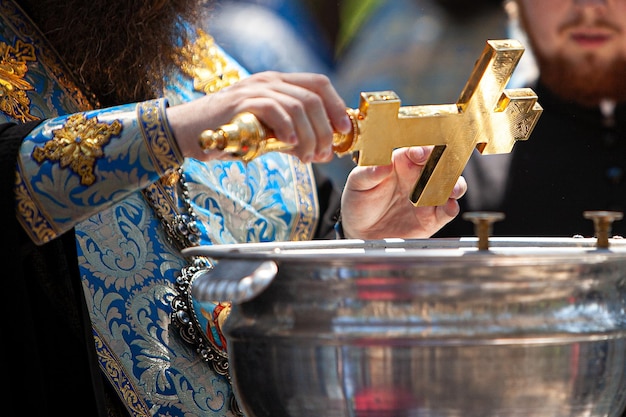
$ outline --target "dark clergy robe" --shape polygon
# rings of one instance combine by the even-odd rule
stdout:
[[[468,182],[468,192],[460,201],[463,211],[501,211],[506,215],[505,220],[493,224],[493,235],[508,236],[551,237],[594,236],[593,221],[584,218],[583,211],[598,210],[626,211],[626,103],[617,104],[612,115],[604,115],[599,107],[584,107],[561,99],[540,83],[534,90],[544,110],[528,140],[516,142],[511,154],[495,155],[473,154],[463,174]],[[438,233],[438,237],[474,236],[473,225],[459,216]],[[626,219],[613,223],[612,230],[614,235],[626,236]]]

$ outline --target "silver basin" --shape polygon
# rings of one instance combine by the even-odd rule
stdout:
[[[489,250],[476,250],[476,239],[455,240],[330,241],[212,246],[187,249],[187,254],[215,258],[218,268],[202,273],[194,282],[196,298],[218,297],[219,291],[207,290],[206,282],[240,282],[263,281],[234,304],[224,329],[228,342],[228,356],[235,394],[246,417],[361,417],[620,416],[626,405],[626,240],[612,240],[609,249],[597,249],[593,239],[492,239]],[[238,278],[227,272],[241,262],[252,267]],[[267,263],[278,266],[268,280]]]

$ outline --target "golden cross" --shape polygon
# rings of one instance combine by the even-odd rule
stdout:
[[[386,165],[390,163],[392,150],[401,147],[425,145],[434,145],[434,150],[410,197],[415,206],[441,205],[446,202],[456,182],[468,162],[474,148],[483,154],[509,153],[516,141],[528,138],[543,110],[537,102],[537,96],[530,88],[504,90],[524,50],[523,46],[515,40],[490,40],[487,44],[456,104],[413,106],[400,107],[400,100],[393,91],[362,93],[358,114],[359,137],[349,150],[358,152],[357,161],[358,165]]]
[[[508,82],[524,51],[523,46],[516,40],[490,40],[477,61],[473,71],[456,104],[413,106],[401,106],[400,99],[393,91],[369,92],[362,93],[358,110],[348,109],[348,113],[353,121],[354,131],[348,135],[335,134],[334,151],[341,156],[352,152],[358,165],[390,165],[392,151],[400,147],[433,145],[434,149],[410,196],[412,203],[416,206],[432,206],[445,204],[457,180],[462,173],[474,149],[484,154],[509,153],[517,140],[527,140],[543,110],[537,101],[537,97],[531,88],[504,89]],[[209,130],[202,133],[199,144],[206,150],[220,149],[246,161],[269,151],[285,150],[290,147],[272,138],[272,132],[266,129],[252,114],[246,113],[215,131]]]

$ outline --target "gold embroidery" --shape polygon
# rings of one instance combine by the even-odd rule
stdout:
[[[14,47],[0,41],[0,110],[14,118],[22,122],[30,121],[39,119],[30,113],[30,100],[25,92],[35,88],[23,78],[28,70],[27,61],[35,61],[36,57],[33,45],[27,44],[17,39]]]
[[[150,158],[153,162],[154,168],[160,176],[168,173],[179,166],[183,162],[184,158],[180,151],[170,130],[167,122],[166,109],[166,101],[162,99],[139,103],[137,106],[137,115]]]
[[[95,325],[93,325],[95,345],[97,350],[101,368],[106,372],[111,383],[115,386],[125,403],[134,416],[151,416],[149,408],[145,402],[138,394],[139,391],[133,383],[119,359],[106,343],[106,339],[102,338]]]
[[[194,80],[194,89],[206,93],[212,93],[232,84],[240,79],[240,75],[238,69],[230,63],[226,57],[215,44],[213,38],[202,30],[198,30],[198,38],[192,45],[188,45],[181,50],[180,60],[179,64],[183,72],[189,76]]]
[[[97,118],[88,119],[82,114],[76,114],[69,117],[62,128],[53,131],[53,138],[42,147],[38,147],[33,150],[32,157],[41,164],[44,160],[59,161],[61,168],[68,167],[80,176],[82,185],[90,185],[95,182],[94,167],[96,159],[103,156],[103,146],[108,143],[112,135],[119,135],[122,129],[122,125],[117,119],[110,124],[98,123]]]

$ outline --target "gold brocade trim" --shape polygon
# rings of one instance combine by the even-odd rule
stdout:
[[[195,42],[182,48],[178,63],[182,71],[194,80],[194,90],[207,93],[213,93],[240,80],[239,70],[231,64],[225,56],[215,44],[213,37],[201,30],[197,30],[197,38]]]
[[[161,176],[166,175],[170,173],[183,162],[184,158],[177,145],[173,135],[169,128],[166,113],[167,100],[163,99],[142,102],[137,105],[137,117],[141,125],[145,141],[156,171]]]
[[[307,241],[313,239],[313,234],[317,227],[317,212],[319,208],[319,204],[317,199],[317,195],[313,181],[314,175],[310,164],[305,164],[294,158],[290,159],[295,177],[296,191],[296,195],[299,198],[300,216],[299,220],[295,222],[294,229],[292,235],[292,240],[299,241]],[[313,201],[306,197],[313,196]]]
[[[171,302],[171,323],[177,328],[182,339],[193,347],[203,360],[216,373],[231,379],[227,352],[224,340],[221,347],[208,335],[213,333],[203,328],[197,316],[206,312],[195,310],[191,292],[193,278],[201,269],[210,269],[212,265],[209,259],[197,257],[190,260],[181,270],[175,281],[175,289],[178,294]],[[214,42],[213,37],[198,29],[196,42],[181,49],[177,59],[181,72],[192,79],[194,90],[206,94],[214,93],[239,81],[241,77],[240,70]],[[316,225],[318,204],[310,165],[301,163],[296,157],[288,158],[295,183],[295,194],[298,199],[299,210],[290,231],[290,237],[295,240],[310,240]],[[177,194],[177,188],[173,187],[174,181],[185,185],[184,172],[182,177],[175,174],[151,185],[144,190],[144,195],[162,224],[168,235],[168,242],[178,244],[183,243],[174,232],[180,228],[175,219],[194,214],[190,203],[187,204],[187,213],[181,213],[176,201],[185,199],[186,193]],[[213,317],[213,311],[209,312],[208,322],[215,325],[217,334],[221,333],[222,317],[225,321],[231,303],[218,303],[224,316]],[[237,417],[244,417],[235,395],[231,395],[231,410]]]
[[[2,22],[9,30],[10,37],[16,36],[15,49],[21,52],[20,58],[25,62],[37,63],[36,71],[43,69],[46,75],[50,77],[53,84],[59,87],[65,97],[63,101],[63,109],[68,110],[64,105],[72,106],[69,108],[85,111],[100,107],[98,100],[84,86],[79,90],[77,82],[68,70],[66,65],[38,29],[18,5],[13,1],[0,1],[0,14]],[[20,106],[27,106],[17,109],[17,113],[6,112],[7,115],[14,117],[20,121],[37,120],[41,117],[32,116],[32,102],[26,97],[27,103],[21,95],[27,91],[32,91],[36,89],[21,89],[22,93],[17,93],[20,100]],[[34,59],[26,58],[25,52],[32,48]],[[48,110],[57,111],[52,101],[47,103],[49,107]],[[33,117],[33,119],[20,119],[21,110],[25,110],[24,117]],[[50,91],[36,91],[37,94],[50,94]],[[4,112],[7,108],[1,107],[0,110]],[[50,99],[47,95],[44,99]]]
[[[45,143],[43,147],[36,147],[32,153],[33,159],[41,164],[46,160],[59,162],[61,168],[69,168],[80,176],[82,185],[89,186],[95,182],[94,168],[96,160],[104,155],[103,148],[110,140],[111,136],[118,136],[122,129],[122,124],[117,119],[110,124],[98,122],[96,117],[89,119],[83,114],[76,114],[69,117],[63,127],[53,131],[53,138]]]
[[[39,119],[30,113],[30,100],[25,92],[34,90],[34,86],[25,79],[25,75],[28,70],[27,61],[36,61],[34,46],[17,40],[14,47],[0,41],[0,111],[5,113],[21,122],[33,121]]]
[[[100,337],[95,325],[92,325],[96,350],[98,354],[98,359],[101,367],[110,383],[115,387],[118,394],[122,396],[123,402],[131,415],[138,417],[152,417],[149,407],[141,398],[136,387],[133,385],[132,381],[126,374],[125,370],[120,361],[108,347],[104,340]]]
[[[144,195],[151,195],[150,204],[157,215],[160,218],[169,223],[173,223],[174,218],[178,213],[177,206],[172,198],[172,194],[174,191],[169,192],[164,189],[166,187],[171,190],[175,183],[174,179],[178,177],[178,173],[175,172],[149,185],[144,190]]]
[[[240,80],[240,71],[230,63],[227,58],[216,45],[212,36],[198,28],[196,41],[181,48],[176,58],[177,65],[183,73],[193,79],[194,90],[207,94],[215,92]],[[161,180],[146,187],[143,192],[154,211],[163,222],[166,230],[171,229],[175,219],[179,214],[179,208],[175,201],[179,198],[173,186],[180,180],[180,173],[176,170],[172,171],[168,164],[162,164]],[[163,126],[158,121],[159,115],[164,119],[165,104],[159,107],[158,113],[153,106],[148,106],[146,102],[139,110],[139,118],[144,126],[144,131],[149,132],[153,130],[150,126]],[[170,142],[161,139],[159,143],[165,144]],[[150,146],[149,149],[159,149],[159,146]],[[149,142],[157,142],[152,138]],[[167,155],[167,151],[162,153]]]
[[[58,231],[54,227],[53,223],[47,219],[39,209],[31,197],[32,190],[28,189],[27,184],[21,174],[22,170],[16,170],[16,184],[15,189],[16,210],[19,214],[18,219],[31,239],[39,244],[44,243],[49,241],[58,235]]]
[[[240,80],[240,73],[216,44],[213,37],[200,29],[197,29],[197,38],[195,42],[182,48],[178,57],[178,64],[182,72],[193,79],[194,90],[211,94]],[[319,205],[314,191],[315,186],[310,179],[314,177],[309,165],[302,163],[298,160],[291,160],[292,169],[296,177],[296,195],[300,197],[299,202],[300,208],[300,219],[296,221],[291,234],[293,240],[303,241],[312,239],[314,230],[316,229],[317,211]],[[311,203],[305,196],[313,195],[315,200]]]

